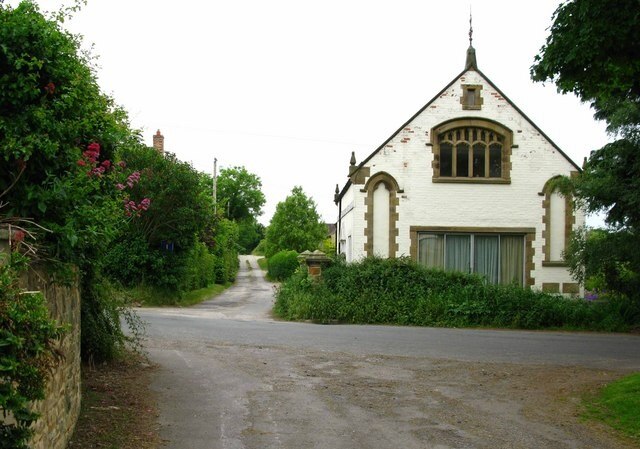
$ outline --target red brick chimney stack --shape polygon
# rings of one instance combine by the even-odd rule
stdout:
[[[153,137],[153,146],[159,153],[164,154],[164,137],[161,133],[159,129],[158,129],[156,133]]]

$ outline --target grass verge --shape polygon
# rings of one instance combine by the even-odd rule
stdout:
[[[122,292],[131,304],[138,306],[143,306],[154,307],[161,306],[186,307],[194,305],[217,296],[233,284],[229,282],[224,284],[215,284],[206,288],[199,289],[184,293],[169,292],[155,288],[143,285],[122,290]]]
[[[104,448],[109,449],[156,449],[160,447],[159,426],[157,422],[157,410],[154,398],[149,388],[151,375],[155,368],[138,354],[129,353],[120,360],[92,368],[86,365],[82,366],[82,403],[80,416],[68,449]]]
[[[640,442],[640,373],[635,373],[605,386],[598,394],[585,400],[586,410],[584,414],[585,418],[596,419],[602,421],[637,442]]]
[[[213,286],[192,291],[184,294],[182,298],[177,299],[175,305],[181,307],[188,307],[213,298],[217,296],[223,292],[233,284],[231,283],[227,283],[223,285],[219,284],[214,284]]]
[[[262,258],[257,259],[257,262],[262,271],[267,271],[268,269],[268,262],[266,258],[264,257],[260,257]]]

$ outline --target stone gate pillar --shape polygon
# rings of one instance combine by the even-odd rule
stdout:
[[[307,267],[308,273],[311,277],[317,280],[321,278],[322,273],[322,269],[327,266],[331,263],[331,259],[324,253],[321,251],[317,250],[313,252],[305,251],[298,256],[298,259],[302,265]]]

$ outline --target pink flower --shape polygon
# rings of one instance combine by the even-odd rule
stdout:
[[[98,153],[88,150],[87,150],[83,152],[83,156],[89,160],[89,162],[94,163],[95,163],[99,155]]]
[[[109,169],[111,166],[111,162],[108,160],[104,160],[101,164],[105,169]]]
[[[77,165],[82,166],[86,166],[86,162],[82,159],[81,159],[77,161]]]
[[[121,168],[125,168],[126,166],[126,165],[125,161],[120,161],[119,163],[118,161],[118,166]]]
[[[125,189],[125,185],[121,184],[122,183],[118,183],[117,182],[116,187],[118,190],[123,190]]]
[[[151,200],[148,198],[144,198],[141,202],[139,206],[139,208],[146,211],[149,207],[151,203]]]
[[[100,152],[100,146],[98,143],[94,142],[87,146],[87,150],[99,154]]]

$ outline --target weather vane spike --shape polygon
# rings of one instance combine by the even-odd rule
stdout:
[[[469,26],[469,37],[470,47],[472,46],[472,42],[473,36],[472,38],[473,33],[472,22],[472,17],[471,4],[470,7],[470,13]]]

